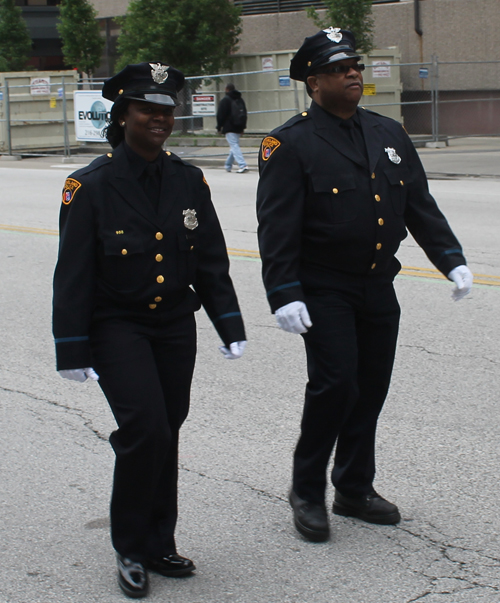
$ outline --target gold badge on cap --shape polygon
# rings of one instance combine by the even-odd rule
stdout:
[[[339,43],[342,39],[342,35],[340,32],[340,28],[336,28],[330,27],[327,29],[323,30],[327,35],[328,38],[332,41],[336,43]]]
[[[390,161],[398,165],[401,161],[401,159],[394,148],[388,147],[384,149],[387,154]]]
[[[156,84],[160,84],[164,83],[168,78],[168,72],[169,66],[163,65],[160,63],[155,64],[149,63],[152,68],[151,72],[152,78]]]
[[[196,215],[196,210],[192,209],[186,209],[188,210],[183,210],[184,220],[184,226],[190,230],[193,230],[198,227],[198,221]]]
[[[262,149],[262,157],[263,161],[267,161],[278,147],[281,146],[281,142],[275,138],[268,136],[262,142],[261,151]]]

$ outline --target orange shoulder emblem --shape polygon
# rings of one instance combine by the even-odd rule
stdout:
[[[62,201],[64,205],[69,205],[73,199],[78,189],[82,186],[80,182],[72,178],[67,178],[64,185],[62,196]]]
[[[262,157],[263,161],[267,161],[278,147],[282,144],[275,137],[267,136],[262,142],[261,147]]]

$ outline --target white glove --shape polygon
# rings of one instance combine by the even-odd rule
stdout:
[[[224,346],[220,346],[219,348],[222,353],[226,359],[237,359],[242,356],[247,343],[246,339],[242,341],[234,342],[229,345],[229,349]]]
[[[276,319],[279,327],[282,329],[291,333],[298,334],[307,332],[312,325],[305,302],[299,301],[295,301],[279,308],[275,313]]]
[[[454,301],[459,301],[470,292],[473,282],[473,275],[468,267],[464,265],[461,265],[451,270],[447,277],[454,282],[456,286],[452,293],[452,297]]]
[[[80,382],[84,382],[88,377],[92,380],[96,381],[100,378],[95,371],[91,367],[87,367],[87,368],[66,370],[62,370],[58,371],[61,377],[72,380]]]

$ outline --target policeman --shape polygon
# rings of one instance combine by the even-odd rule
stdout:
[[[161,148],[175,124],[173,114],[184,79],[182,72],[161,63],[141,63],[128,66],[104,84],[102,96],[114,102],[106,135],[114,150],[71,175],[64,186],[60,216],[60,248],[54,279],[53,324],[58,370],[63,377],[77,380],[98,379],[119,427],[109,438],[116,455],[111,508],[111,536],[118,560],[118,583],[126,595],[136,598],[148,593],[148,568],[165,576],[184,576],[196,570],[193,561],[177,554],[174,533],[177,515],[178,432],[187,415],[196,349],[195,311],[203,305],[224,344],[220,349],[228,360],[240,357],[247,341],[237,299],[228,271],[229,263],[223,235],[211,199],[209,187],[201,171]]]
[[[394,254],[409,230],[435,266],[457,285],[453,295],[456,301],[469,292],[473,280],[458,242],[428,189],[425,173],[409,137],[398,122],[357,107],[363,92],[363,69],[352,32],[331,27],[307,38],[290,63],[290,77],[305,83],[312,102],[309,109],[289,120],[263,140],[259,159],[260,175],[257,200],[259,242],[263,265],[263,278],[271,308],[281,329],[303,335],[307,357],[308,379],[300,436],[294,454],[292,487],[289,498],[297,530],[310,541],[321,541],[329,538],[329,525],[325,508],[326,468],[336,443],[335,461],[331,477],[335,490],[333,513],[380,524],[395,524],[401,519],[397,506],[385,500],[374,489],[376,423],[388,390],[395,352],[400,310],[392,282],[401,266]]]

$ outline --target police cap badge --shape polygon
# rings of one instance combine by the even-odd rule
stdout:
[[[185,78],[183,73],[172,67],[159,62],[155,63],[144,62],[138,64],[128,65],[120,72],[105,82],[102,91],[103,97],[114,102],[119,98],[126,98],[145,101],[163,105],[172,106],[178,105],[177,94],[183,87]]]

